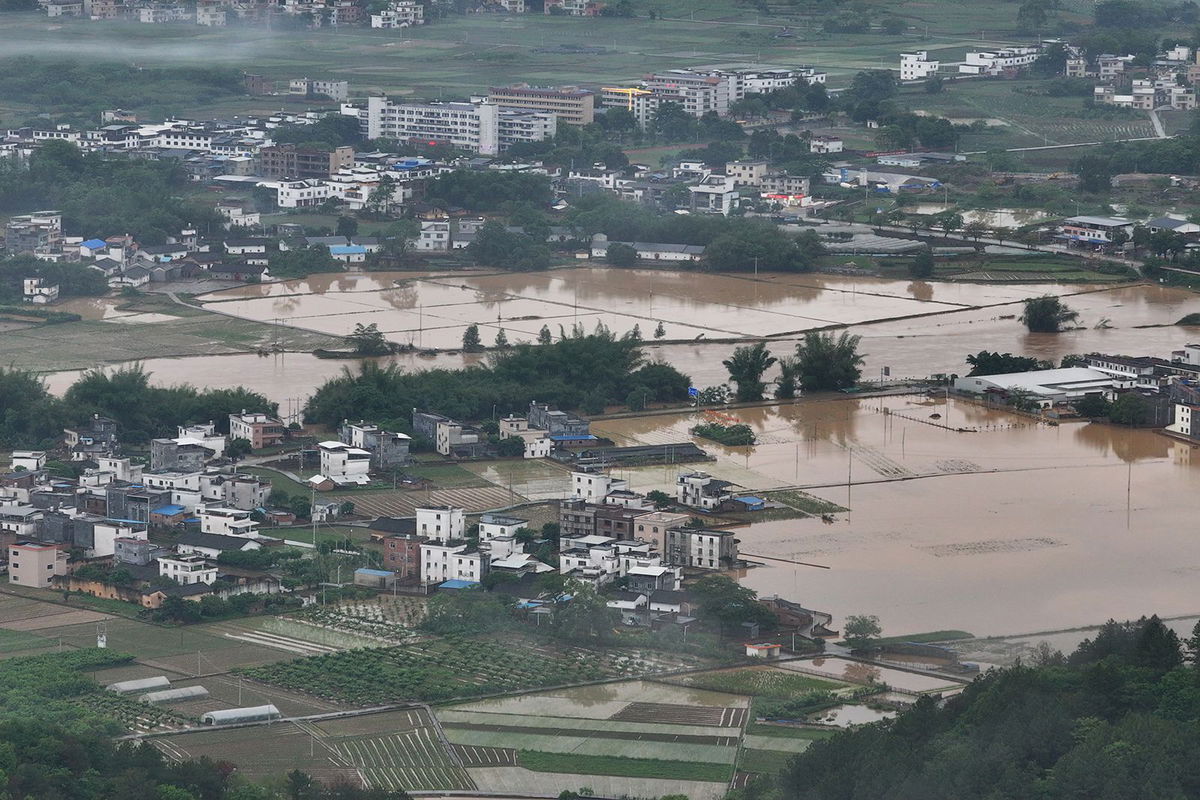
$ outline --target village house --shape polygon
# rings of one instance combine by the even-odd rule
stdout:
[[[367,451],[371,454],[371,464],[373,468],[383,470],[408,463],[411,437],[402,433],[386,431],[376,425],[363,422],[352,423],[345,419],[339,428],[339,440],[343,443]]]
[[[727,481],[717,479],[703,472],[679,473],[676,479],[676,499],[679,504],[699,509],[703,511],[715,511],[725,503],[733,499],[732,484]]]
[[[737,541],[734,530],[713,530],[690,528],[675,528],[667,532],[666,548],[663,552],[663,558],[666,563],[673,565],[706,569],[729,569],[738,555]]]
[[[285,428],[282,422],[276,418],[260,412],[249,413],[244,410],[239,414],[229,414],[229,439],[244,439],[250,442],[252,449],[257,450],[278,445],[282,443],[285,437]]]
[[[367,485],[370,481],[369,474],[372,462],[372,454],[368,451],[336,441],[324,441],[317,445],[319,455],[321,475],[330,479],[338,485]]]
[[[67,574],[67,553],[58,546],[35,541],[21,540],[9,546],[7,553],[9,581],[14,584],[36,588],[49,588],[54,578]]]

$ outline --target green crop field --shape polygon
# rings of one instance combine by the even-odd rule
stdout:
[[[534,771],[603,775],[648,778],[724,782],[731,778],[732,771],[728,765],[709,763],[693,763],[678,761],[539,752],[521,750],[518,754],[518,765]]]
[[[786,698],[803,696],[815,691],[833,691],[844,688],[847,684],[784,671],[768,667],[754,667],[741,669],[694,673],[677,680],[687,685],[710,690],[741,694]]]
[[[520,636],[472,638],[447,636],[422,640],[403,647],[358,649],[240,670],[249,677],[289,689],[309,692],[319,697],[361,704],[385,703],[416,699],[431,701],[637,675],[667,668],[668,664],[643,660],[637,654],[615,648],[600,650],[541,642]],[[684,658],[674,666],[688,662]]]

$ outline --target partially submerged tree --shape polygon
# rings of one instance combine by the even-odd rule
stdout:
[[[809,332],[797,346],[796,359],[800,386],[807,391],[838,390],[854,386],[860,377],[863,358],[856,352],[861,338],[844,331],[836,338],[833,333]]]
[[[778,360],[766,349],[765,343],[760,342],[753,345],[736,348],[731,357],[722,362],[729,372],[730,378],[737,385],[736,400],[740,402],[747,402],[761,400],[765,386],[761,376]]]
[[[1065,305],[1058,297],[1050,295],[1024,300],[1024,310],[1020,318],[1030,332],[1039,333],[1059,333],[1065,325],[1075,322],[1078,318],[1079,314]]]

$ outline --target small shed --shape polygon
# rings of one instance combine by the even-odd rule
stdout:
[[[153,704],[205,699],[209,697],[209,691],[204,686],[189,686],[152,692],[142,695],[139,699],[144,702]]]
[[[768,659],[775,659],[779,657],[781,652],[781,645],[773,643],[746,643],[745,647],[746,656],[750,657]]]
[[[201,722],[206,725],[222,725],[237,724],[266,721],[281,719],[282,715],[273,704],[258,706],[216,710],[204,713],[201,717]]]
[[[140,693],[170,688],[170,682],[166,676],[156,676],[154,677],[117,682],[106,686],[106,690],[124,694]]]
[[[741,510],[750,511],[761,511],[766,509],[767,505],[766,501],[762,498],[754,496],[742,496],[734,498],[734,502]]]
[[[366,568],[360,568],[355,570],[354,577],[354,585],[380,589],[385,589],[390,588],[395,581],[395,573],[391,571]]]

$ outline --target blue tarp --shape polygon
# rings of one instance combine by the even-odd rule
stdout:
[[[151,512],[154,513],[171,516],[182,513],[186,510],[182,505],[166,505],[155,509]]]
[[[549,438],[553,441],[588,441],[597,440],[596,436],[589,434],[562,434],[558,435],[551,435]]]
[[[442,582],[439,586],[440,589],[465,589],[475,587],[481,585],[477,582],[458,579],[453,579]]]
[[[100,249],[106,247],[106,242],[99,239],[91,239],[81,243],[83,247],[86,247],[93,250]]]
[[[390,571],[365,568],[360,568],[355,570],[356,575],[360,574],[378,577],[390,577],[394,575],[394,573]]]

